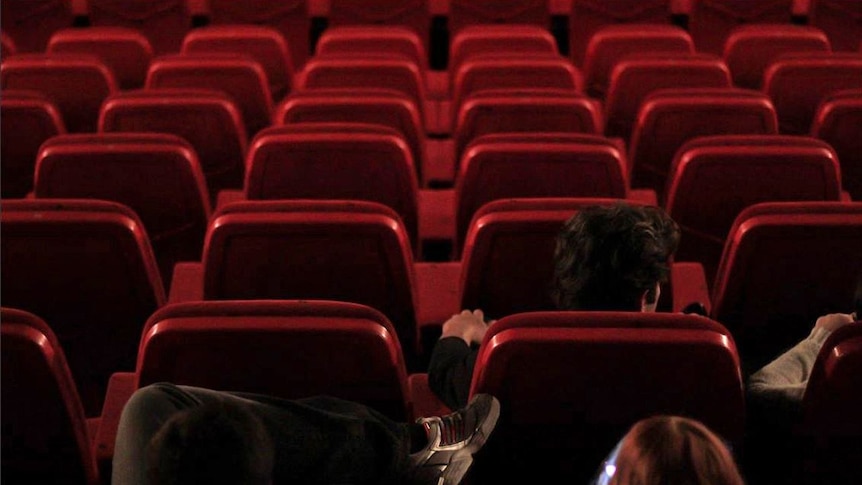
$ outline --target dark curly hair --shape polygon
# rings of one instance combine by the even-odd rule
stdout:
[[[648,303],[654,303],[657,297],[655,292],[656,284],[666,282],[669,274],[669,262],[678,245],[680,232],[676,223],[659,207],[635,206],[620,203],[610,206],[592,206],[581,210],[566,222],[557,239],[553,294],[557,307],[562,310],[640,311],[641,298],[646,293]]]

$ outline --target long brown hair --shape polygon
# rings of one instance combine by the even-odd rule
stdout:
[[[701,423],[692,419],[675,416],[657,416],[642,420],[634,425],[621,441],[615,464],[616,469],[609,484],[616,485],[745,485],[731,452],[720,438]]]

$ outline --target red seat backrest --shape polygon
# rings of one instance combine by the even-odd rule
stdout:
[[[679,88],[654,91],[646,97],[641,105],[633,131],[630,146],[630,174],[633,187],[653,189],[663,197],[674,155],[685,142],[697,137],[713,135],[748,134],[776,134],[778,130],[775,110],[768,96],[756,91],[727,88]]]
[[[199,88],[221,90],[231,97],[242,113],[247,133],[251,136],[270,124],[273,103],[266,74],[260,64],[250,56],[237,54],[186,54],[160,57],[152,60],[146,82],[146,88]]]
[[[626,198],[628,194],[624,151],[613,141],[597,135],[557,133],[517,133],[510,134],[486,135],[473,141],[464,152],[456,182],[456,213],[457,241],[463,241],[474,213],[484,204],[499,199],[519,197],[587,197]]]
[[[167,288],[176,262],[199,260],[210,212],[210,205],[203,174],[195,152],[189,144],[175,135],[147,133],[112,133],[93,135],[65,135],[52,138],[42,145],[37,158],[34,194],[36,198],[57,199],[72,198],[109,200],[123,204],[135,211],[145,226],[155,253]]]
[[[228,95],[218,91],[201,89],[169,89],[149,89],[119,93],[108,98],[102,106],[99,123],[99,132],[152,132],[174,134],[188,141],[196,152],[202,167],[210,196],[213,201],[220,190],[228,188],[241,189],[245,173],[244,160],[247,148],[247,137],[241,113],[233,101]]]
[[[464,243],[460,286],[461,308],[482,309],[487,317],[494,319],[525,311],[552,310],[556,308],[552,300],[553,260],[557,237],[566,221],[586,206],[611,204],[619,200],[604,198],[560,198],[546,197],[526,199],[500,199],[483,205],[474,216]]]
[[[552,89],[491,89],[476,92],[468,97],[461,105],[456,119],[455,140],[455,160],[457,173],[458,163],[465,149],[471,141],[487,134],[526,132],[533,133],[548,132],[600,134],[603,132],[603,121],[600,103],[583,94],[568,90]]]
[[[83,407],[62,348],[57,338],[45,322],[31,313],[3,307],[0,311],[0,339],[3,348],[1,365],[3,386],[2,401],[3,414],[2,421],[3,478],[17,483],[64,483],[86,485],[99,484],[99,475],[88,435]]]
[[[587,46],[583,63],[583,70],[586,81],[587,91],[590,95],[600,99],[604,98],[607,90],[611,72],[615,64],[628,55],[650,53],[676,53],[682,55],[694,54],[695,50],[694,44],[688,32],[678,26],[659,24],[627,24],[605,26],[592,35]]]
[[[68,132],[96,132],[100,106],[104,99],[118,90],[114,76],[105,64],[96,56],[81,54],[21,54],[4,60],[0,66],[0,86],[3,90],[10,89],[19,89],[40,91],[60,109]]]
[[[162,381],[177,384],[260,394],[286,399],[296,399],[320,395],[328,395],[363,403],[395,420],[403,421],[409,418],[405,365],[397,335],[392,325],[382,313],[358,304],[327,301],[270,300],[266,301],[209,301],[169,305],[154,314],[147,322],[140,345],[137,369],[138,387]]]
[[[840,162],[843,188],[848,191],[853,200],[862,200],[862,137],[858,136],[862,121],[862,89],[839,91],[827,97],[818,108],[812,126],[811,135],[825,141],[831,145],[838,156]]]
[[[828,96],[837,91],[848,89],[862,89],[862,54],[840,53],[825,54],[820,53],[786,54],[778,58],[771,63],[764,75],[763,91],[771,97],[777,111],[781,133],[797,135],[809,133],[818,106]]]
[[[99,416],[109,377],[114,372],[132,370],[141,329],[148,316],[166,301],[157,264],[142,224],[131,210],[119,204],[96,200],[60,200],[38,200],[4,201],[0,218],[3,236],[2,253],[2,287],[0,297],[5,305],[36,313],[50,322],[64,348],[80,392],[87,416]]]
[[[121,27],[89,27],[85,29],[75,28],[64,29],[55,33],[48,42],[47,53],[66,53],[93,54],[99,57],[115,76],[119,88],[125,90],[143,87],[150,62],[153,56],[153,50],[147,38],[136,29]]]
[[[273,120],[276,125],[287,125],[297,123],[306,123],[337,122],[378,124],[396,129],[409,145],[419,181],[423,180],[421,170],[425,156],[425,132],[419,108],[411,98],[400,92],[387,89],[365,88],[342,89],[334,88],[317,88],[297,92],[286,99],[277,107]]]
[[[14,90],[4,90],[0,99],[0,150],[1,170],[0,181],[2,185],[0,192],[3,198],[23,198],[32,190],[36,157],[40,145],[49,138],[66,132],[59,109],[42,94],[34,91]]]
[[[403,0],[396,2],[369,2],[357,0],[329,0],[328,25],[333,27],[348,26],[393,26],[406,27],[417,35],[425,46],[429,44],[431,24],[431,13],[425,1],[421,0]]]
[[[8,34],[13,39],[19,52],[44,52],[50,36],[55,32],[64,28],[72,27],[75,19],[71,0],[14,0],[12,1],[4,1],[0,10],[0,19],[2,19],[2,29],[4,37]]]
[[[712,280],[718,267],[722,250],[734,220],[746,207],[762,202],[797,201],[838,201],[840,197],[840,171],[834,150],[822,141],[806,137],[793,137],[773,135],[720,135],[694,139],[680,149],[671,169],[667,195],[666,210],[682,228],[682,238],[675,258],[680,261],[697,261],[703,263],[708,282]]]
[[[648,95],[657,89],[670,88],[719,88],[731,86],[730,72],[721,59],[709,55],[695,54],[685,56],[677,54],[637,54],[625,58],[616,63],[612,71],[605,103],[606,136],[621,137],[628,142],[632,134],[641,105]]]
[[[381,311],[394,324],[406,356],[413,356],[417,350],[413,261],[407,232],[397,216],[387,207],[370,202],[297,200],[293,201],[251,201],[225,206],[213,216],[206,239],[203,258],[204,299],[209,300],[242,299],[326,299],[364,304]]]
[[[255,138],[248,154],[245,190],[246,197],[251,200],[294,199],[341,199],[374,201],[392,208],[402,220],[413,242],[418,241],[418,183],[410,149],[402,137],[394,129],[379,125],[351,123],[295,123],[266,129]]]
[[[470,393],[489,393],[501,400],[501,413],[492,442],[488,443],[487,458],[477,457],[476,470],[484,478],[486,472],[496,479],[541,479],[564,480],[570,483],[587,483],[604,456],[636,421],[657,413],[687,416],[701,421],[734,445],[741,445],[744,427],[744,401],[739,362],[733,340],[718,322],[694,315],[629,312],[538,312],[515,315],[498,321],[489,328],[480,347]]]
[[[724,44],[723,57],[731,72],[734,84],[741,88],[761,89],[764,72],[773,60],[781,54],[796,52],[816,52],[827,53],[832,51],[828,38],[822,30],[811,26],[758,24],[739,26],[730,32]]]
[[[726,325],[734,335],[744,362],[754,371],[806,336],[817,318],[828,313],[847,312],[852,305],[855,286],[862,267],[862,203],[828,202],[786,202],[757,204],[740,213],[729,233],[712,289],[712,317]]]

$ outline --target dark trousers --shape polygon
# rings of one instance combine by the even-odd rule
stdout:
[[[151,438],[168,419],[178,412],[215,401],[227,401],[240,405],[258,417],[266,428],[275,447],[274,484],[289,483],[368,484],[404,483],[403,476],[407,468],[410,443],[408,424],[396,422],[361,404],[328,397],[317,397],[298,400],[286,400],[260,395],[223,392],[159,382],[138,390],[124,408],[116,440],[112,481],[113,485],[144,485],[146,481],[146,449]]]

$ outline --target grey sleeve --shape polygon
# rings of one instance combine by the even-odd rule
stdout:
[[[815,328],[808,337],[750,376],[747,387],[749,397],[760,407],[767,408],[776,413],[790,418],[799,412],[801,403],[811,371],[820,349],[830,332],[820,328]]]

